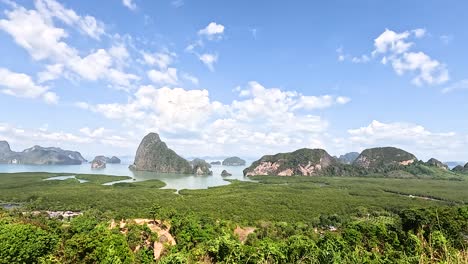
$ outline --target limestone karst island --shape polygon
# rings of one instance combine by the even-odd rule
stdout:
[[[0,0],[0,264],[218,264],[306,264],[347,263],[464,264],[468,261],[468,82],[466,1],[313,1],[119,0],[107,1],[21,0]]]

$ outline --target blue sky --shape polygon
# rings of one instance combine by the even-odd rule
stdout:
[[[59,146],[80,151],[89,156],[100,154],[115,155],[133,155],[142,136],[151,131],[158,132],[169,145],[183,156],[235,155],[253,157],[305,147],[327,149],[333,156],[370,147],[391,145],[407,149],[422,159],[434,157],[444,160],[468,160],[468,138],[467,105],[468,81],[466,44],[468,40],[468,18],[463,14],[468,5],[465,1],[317,1],[202,1],[177,0],[145,1],[141,0],[83,1],[29,0],[21,1],[1,0],[0,6],[0,139],[7,139],[16,151],[35,144]]]

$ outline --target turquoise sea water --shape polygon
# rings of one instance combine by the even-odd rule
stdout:
[[[180,190],[183,189],[205,189],[209,187],[220,186],[229,184],[229,182],[224,179],[235,179],[245,181],[249,181],[249,179],[243,176],[242,172],[245,166],[219,166],[213,165],[211,169],[213,171],[213,175],[209,176],[203,176],[176,174],[167,174],[148,172],[136,172],[129,170],[127,164],[107,164],[106,169],[93,170],[88,163],[80,165],[29,165],[7,164],[0,164],[0,173],[31,172],[40,172],[63,173],[67,176],[75,174],[100,174],[122,176],[129,176],[133,178],[125,181],[128,182],[142,181],[156,179],[163,181],[167,185],[163,188]],[[232,176],[226,177],[221,177],[220,174],[224,169],[233,175]]]

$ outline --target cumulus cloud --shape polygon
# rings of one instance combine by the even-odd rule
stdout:
[[[78,16],[73,10],[67,9],[57,2],[50,0],[39,0],[35,2],[37,10],[28,10],[21,6],[17,5],[13,5],[11,10],[5,11],[6,19],[0,19],[0,28],[12,36],[17,44],[26,50],[35,61],[46,61],[55,66],[47,67],[46,71],[39,74],[39,81],[43,82],[57,78],[67,71],[76,75],[84,79],[93,81],[100,80],[106,80],[116,87],[129,86],[134,81],[139,79],[136,75],[123,72],[122,70],[114,67],[126,57],[124,48],[120,47],[113,47],[108,51],[104,49],[99,49],[90,53],[84,57],[80,56],[80,52],[66,43],[65,40],[69,35],[65,30],[54,25],[53,19],[57,19],[68,25],[76,25],[90,36],[97,39],[104,33],[98,22],[94,23],[95,19],[87,16],[83,17]]]
[[[402,75],[407,72],[415,72],[416,76],[412,80],[413,84],[420,86],[424,84],[439,84],[447,82],[450,79],[448,71],[445,65],[442,64],[438,61],[433,59],[424,53],[422,52],[408,52],[399,57],[391,59],[392,65],[395,71],[398,75]]]
[[[156,84],[167,85],[176,85],[178,84],[178,80],[177,69],[173,68],[167,68],[169,69],[163,71],[153,70],[148,71],[147,74],[149,79]]]
[[[355,146],[359,146],[361,150],[368,147],[391,146],[399,147],[412,152],[422,159],[430,159],[432,154],[437,158],[446,160],[453,159],[458,159],[463,156],[467,156],[468,152],[465,149],[466,144],[468,143],[466,135],[461,135],[454,132],[433,132],[422,126],[417,124],[397,122],[391,123],[385,123],[373,120],[368,126],[348,130],[349,136],[348,141]]]
[[[446,66],[423,52],[411,52],[409,51],[415,44],[408,39],[411,37],[419,38],[423,37],[426,33],[425,29],[417,29],[410,31],[405,31],[401,33],[386,29],[381,35],[374,40],[375,49],[372,54],[374,56],[383,55],[382,62],[384,65],[390,62],[393,68],[398,75],[402,75],[406,73],[411,73],[413,76],[412,83],[419,86],[426,84],[430,85],[441,84],[446,82],[450,79],[448,70]]]
[[[52,104],[56,104],[58,101],[58,96],[52,92],[48,92],[49,87],[36,84],[29,75],[22,73],[16,73],[4,68],[0,68],[0,80],[2,80],[0,83],[0,91],[5,94],[18,97],[29,98],[43,98],[46,103]]]
[[[243,89],[236,90],[240,98],[227,104],[212,100],[207,90],[188,90],[181,88],[156,88],[152,86],[141,86],[131,99],[126,103],[99,104],[91,105],[83,102],[77,103],[78,107],[98,113],[110,119],[119,120],[125,125],[141,132],[155,131],[161,133],[174,148],[182,150],[185,155],[199,155],[201,151],[220,154],[232,151],[244,153],[250,151],[251,155],[263,154],[267,151],[284,151],[302,147],[324,147],[325,133],[329,123],[312,111],[350,102],[349,98],[340,96],[307,96],[295,91],[286,91],[276,88],[267,88],[256,82],[251,82]]]
[[[123,5],[131,10],[136,10],[137,8],[137,6],[133,0],[122,0],[122,3]]]
[[[156,66],[160,69],[167,69],[169,65],[173,63],[174,59],[176,56],[176,54],[168,51],[162,51],[164,52],[150,53],[146,52],[142,52],[143,59],[146,64],[150,66]]]
[[[217,37],[221,37],[224,32],[225,28],[222,24],[219,24],[215,22],[211,22],[204,28],[200,30],[199,29],[198,35],[207,37],[208,39],[212,39]]]
[[[210,54],[207,53],[199,55],[200,62],[201,61],[207,66],[210,71],[214,71],[214,65],[218,60],[218,55],[216,54]]]
[[[435,85],[444,83],[450,80],[449,72],[446,65],[433,58],[421,51],[410,51],[416,45],[412,40],[423,38],[427,33],[425,29],[419,28],[413,30],[405,31],[400,33],[387,29],[374,40],[374,49],[370,55],[364,54],[360,56],[353,56],[345,53],[343,48],[341,47],[336,50],[339,62],[350,61],[353,63],[366,63],[376,58],[380,59],[381,63],[385,65],[389,63],[398,75],[410,74],[413,76],[412,83],[418,86],[427,85]]]
[[[99,39],[105,32],[104,24],[96,19],[92,16],[87,15],[83,16],[78,15],[75,11],[66,8],[61,4],[54,0],[35,0],[35,6],[38,11],[44,18],[48,20],[48,23],[52,23],[52,18],[56,18],[70,26],[75,26],[79,28],[82,32],[91,37],[95,39]]]

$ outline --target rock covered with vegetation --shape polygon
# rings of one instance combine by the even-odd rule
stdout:
[[[93,159],[95,160],[99,160],[98,159],[106,163],[111,164],[120,164],[121,162],[121,161],[118,157],[114,156],[111,157],[111,158],[104,156],[100,155],[102,156],[97,156]]]
[[[222,164],[221,161],[214,161],[209,163],[212,165],[221,165]]]
[[[390,166],[404,166],[412,164],[418,160],[414,155],[404,150],[392,147],[382,147],[380,148],[373,148],[364,150],[359,156],[353,163],[354,165],[365,168],[380,168]]]
[[[464,165],[465,166],[459,165],[457,166],[452,169],[453,172],[464,173],[468,173],[468,163]]]
[[[16,152],[11,150],[9,144],[5,141],[0,141],[0,163],[13,164],[43,165],[77,165],[81,164],[86,161],[79,152],[76,151],[64,150],[60,148],[50,147],[42,147],[37,145],[33,147],[26,149],[21,152]]]
[[[222,165],[225,166],[244,166],[246,165],[246,161],[238,157],[230,157],[223,160]]]
[[[193,173],[196,175],[211,175],[213,174],[211,170],[210,171],[211,165],[206,162],[205,160],[196,158],[197,159],[192,160],[190,163],[192,167]]]
[[[341,154],[339,158],[338,156],[338,161],[343,164],[351,164],[359,157],[360,153],[356,152],[352,152],[342,155]]]
[[[232,176],[232,174],[225,170],[224,169],[221,173],[221,176],[224,177]]]
[[[106,168],[106,164],[105,160],[101,159],[100,160],[97,156],[91,163],[91,168],[94,169],[102,169]]]
[[[303,148],[290,153],[281,153],[274,155],[269,155],[263,156],[260,160],[256,161],[249,167],[244,170],[244,176],[267,175],[289,176],[298,175],[309,176],[318,175],[323,170],[337,163],[335,159],[322,149],[311,149]]]
[[[440,161],[434,158],[429,159],[426,163],[429,166],[431,166],[443,169],[448,170],[448,166]]]
[[[172,150],[162,141],[157,133],[150,133],[144,137],[139,146],[136,153],[134,164],[130,166],[131,169],[141,171],[149,171],[163,173],[171,173],[192,174],[193,170],[189,162]]]

